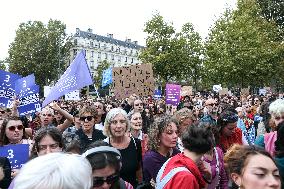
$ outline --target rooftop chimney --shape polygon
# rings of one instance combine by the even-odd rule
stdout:
[[[92,33],[92,29],[90,27],[87,31],[90,33]]]

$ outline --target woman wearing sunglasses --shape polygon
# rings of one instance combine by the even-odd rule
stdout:
[[[92,168],[93,180],[93,189],[133,189],[132,185],[127,182],[126,182],[120,178],[121,160],[122,158],[120,152],[116,149],[112,147],[108,146],[109,145],[105,142],[101,141],[96,141],[96,142],[90,145],[89,147],[90,149],[86,151],[83,155],[90,163]]]

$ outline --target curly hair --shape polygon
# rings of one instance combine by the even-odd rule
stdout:
[[[51,137],[54,141],[59,143],[59,147],[63,149],[65,147],[63,139],[62,134],[56,127],[43,127],[37,131],[34,138],[34,144],[31,151],[31,159],[36,157],[38,156],[39,148],[39,144],[42,139],[47,135]]]
[[[281,116],[282,113],[284,113],[284,100],[282,99],[278,99],[276,100],[269,105],[269,113],[274,116]]]
[[[170,123],[175,123],[179,130],[179,126],[178,121],[174,118],[167,115],[164,115],[164,116],[157,118],[154,121],[150,127],[149,134],[149,139],[148,146],[149,150],[157,151],[159,147],[160,143],[161,134],[164,132]]]

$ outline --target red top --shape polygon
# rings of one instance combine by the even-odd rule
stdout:
[[[200,172],[196,164],[191,159],[187,157],[182,153],[180,153],[171,158],[171,159],[168,163],[165,169],[161,179],[169,172],[174,168],[179,167],[183,167],[187,168],[190,172],[184,171],[179,172],[165,185],[164,189],[200,189],[205,187],[206,185],[205,181],[204,181]]]

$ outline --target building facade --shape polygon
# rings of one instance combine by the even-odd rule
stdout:
[[[87,31],[83,31],[76,27],[76,32],[72,39],[73,44],[73,48],[71,48],[71,60],[73,60],[78,52],[83,49],[86,50],[86,59],[90,69],[91,73],[94,74],[96,69],[99,64],[105,60],[110,63],[110,65],[114,67],[127,66],[133,65],[141,63],[138,58],[139,51],[145,47],[138,45],[138,41],[131,41],[131,38],[124,41],[113,38],[113,34],[109,34],[106,36],[97,35],[92,32],[92,29],[88,29]]]

